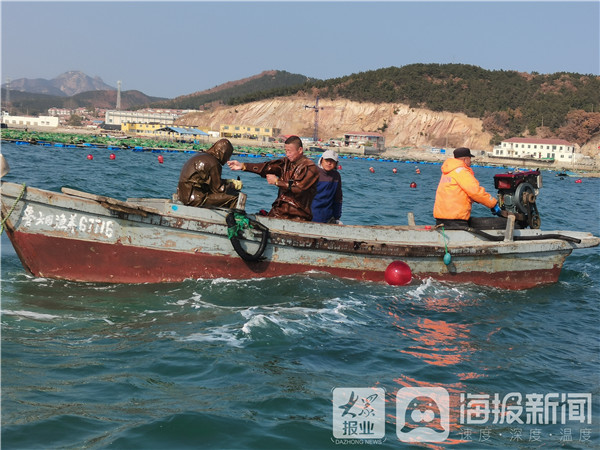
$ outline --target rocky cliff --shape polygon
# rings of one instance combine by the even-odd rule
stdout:
[[[318,132],[319,139],[341,138],[346,132],[369,132],[380,133],[385,136],[386,147],[417,147],[422,146],[445,147],[456,147],[463,146],[480,150],[491,150],[490,140],[492,135],[483,131],[481,120],[461,114],[431,111],[426,109],[411,108],[403,104],[388,104],[360,103],[342,99],[337,100],[321,99],[319,103],[318,119],[319,123]],[[180,125],[206,127],[218,131],[221,124],[235,124],[279,128],[282,134],[294,134],[302,136],[312,136],[315,122],[315,110],[304,106],[316,106],[314,97],[293,96],[276,98],[230,107],[222,106],[210,111],[189,114],[176,121]]]
[[[103,90],[114,90],[116,89],[104,83],[100,77],[91,77],[80,71],[69,71],[58,76],[51,80],[38,78],[34,79],[23,78],[12,80],[9,87],[13,90],[34,93],[38,93],[63,97],[64,96],[72,96],[83,92]],[[2,87],[7,88],[9,84],[3,84]]]

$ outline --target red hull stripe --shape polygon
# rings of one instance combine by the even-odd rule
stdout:
[[[178,282],[187,279],[212,279],[216,278],[243,279],[289,275],[310,271],[326,272],[339,277],[378,282],[384,282],[384,271],[373,271],[266,261],[256,262],[247,262],[238,257],[197,254],[86,241],[17,232],[8,233],[24,267],[36,276],[85,282],[138,283]],[[413,273],[414,277],[420,279],[430,278],[457,283],[472,283],[506,289],[524,289],[556,282],[560,273],[560,266],[549,270],[530,270],[497,272],[493,274],[484,271],[452,274],[448,273]]]

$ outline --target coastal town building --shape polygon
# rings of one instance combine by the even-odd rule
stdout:
[[[220,137],[229,138],[238,138],[269,140],[270,138],[274,138],[281,133],[281,129],[270,127],[263,127],[251,125],[231,124],[220,124]]]
[[[48,116],[58,117],[59,121],[59,125],[67,125],[73,115],[79,116],[82,125],[87,127],[96,128],[103,122],[98,120],[98,118],[103,117],[105,113],[104,109],[89,107],[79,107],[74,109],[53,107],[48,109]]]
[[[164,127],[164,124],[156,123],[142,123],[124,122],[120,124],[121,126],[121,131],[128,134],[132,134],[146,136],[152,136],[156,134],[156,131]]]
[[[195,127],[181,126],[167,126],[157,123],[134,123],[126,122],[121,124],[121,131],[126,134],[150,138],[161,138],[171,140],[186,140],[184,141],[197,140],[209,136],[208,130],[202,130]]]
[[[169,126],[167,127],[163,127],[155,131],[155,135],[165,139],[177,141],[184,141],[193,142],[197,143],[205,141],[209,134],[202,130],[196,128],[190,127],[179,127]]]
[[[73,114],[73,110],[72,109],[64,108],[53,107],[48,109],[48,113],[50,116],[57,117],[69,117]]]
[[[43,116],[36,117],[26,116],[12,116],[6,113],[2,113],[2,123],[8,126],[17,127],[42,127],[55,128],[59,126],[59,117]]]
[[[173,125],[176,119],[182,115],[181,112],[158,112],[145,110],[131,111],[107,110],[105,114],[105,123],[108,125],[120,125],[124,123],[153,123],[163,125]]]
[[[385,139],[383,135],[378,133],[350,132],[344,134],[344,147],[353,146],[357,147],[361,146],[366,147],[371,147],[381,152],[385,150]]]
[[[563,139],[550,139],[530,138],[514,137],[503,141],[493,149],[493,156],[507,158],[520,158],[561,161],[568,162],[573,160],[575,149],[575,145]]]

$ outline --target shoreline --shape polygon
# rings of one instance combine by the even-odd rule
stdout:
[[[484,167],[503,168],[513,170],[536,170],[536,169],[554,172],[567,172],[571,174],[576,173],[577,177],[594,178],[600,178],[600,169],[594,168],[571,167],[566,165],[528,160],[491,158],[486,156],[481,155],[473,157],[472,162],[472,167]],[[434,154],[429,154],[424,150],[414,150],[391,151],[384,152],[381,156],[386,157],[400,158],[403,160],[418,163],[437,163],[441,164],[452,155]]]
[[[2,128],[1,141],[38,145],[74,148],[105,148],[111,150],[166,151],[196,152],[207,149],[220,138],[208,137],[197,143],[191,142],[180,142],[119,135],[107,133],[100,133],[96,130],[73,128],[62,128],[52,131],[40,129]],[[593,165],[569,165],[552,162],[530,160],[494,158],[481,154],[473,159],[473,167],[497,167],[511,170],[536,169],[559,172],[569,172],[579,177],[600,178],[600,169],[597,161],[593,160]],[[434,153],[423,148],[388,148],[377,154],[365,154],[364,150],[341,147],[323,147],[322,151],[329,149],[334,150],[342,157],[378,161],[442,164],[450,155],[442,153]],[[283,143],[263,142],[245,139],[228,138],[238,154],[269,155],[276,152],[283,152]],[[307,155],[317,155],[321,152],[308,150]]]

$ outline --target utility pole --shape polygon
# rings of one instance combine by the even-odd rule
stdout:
[[[118,81],[117,84],[118,89],[117,90],[116,111],[120,110],[121,106],[121,81]]]
[[[8,113],[10,114],[10,85],[11,79],[9,78],[7,78],[6,83],[6,97],[5,106]]]
[[[317,94],[316,98],[316,101],[314,106],[305,105],[303,109],[313,109],[315,113],[314,125],[313,140],[316,143],[318,140],[318,122],[319,104],[319,96]]]

